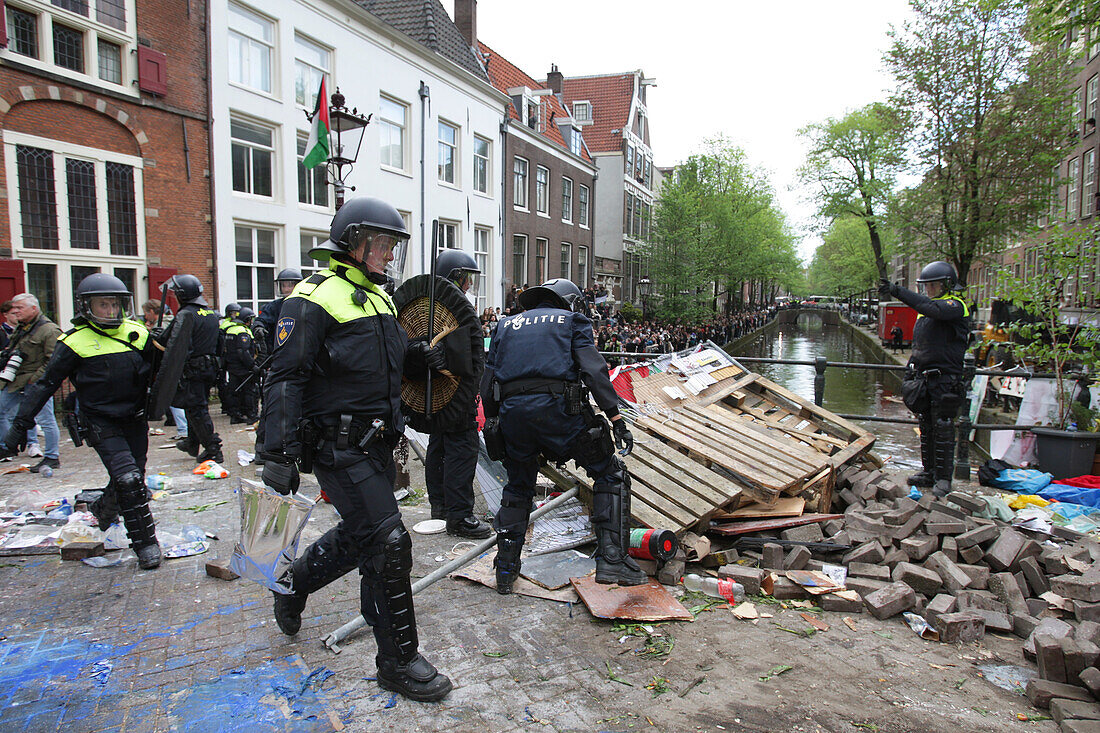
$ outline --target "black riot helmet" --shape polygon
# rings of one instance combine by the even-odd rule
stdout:
[[[85,277],[79,284],[76,290],[77,307],[79,315],[91,323],[103,328],[114,329],[122,325],[123,321],[133,310],[133,296],[123,282],[115,276],[103,273],[94,273]]]
[[[582,313],[586,312],[586,303],[583,294],[576,284],[566,278],[554,278],[538,286],[526,289],[519,296],[520,305],[527,310],[537,307],[541,303],[547,301],[553,302],[555,306],[563,309]]]
[[[234,319],[238,322],[247,325],[255,316],[255,312],[250,307],[244,306],[246,307],[240,307]]]
[[[225,306],[224,311],[226,318],[234,318],[236,313],[237,314],[241,312],[242,308],[239,303],[235,302],[231,302]]]
[[[198,278],[190,274],[174,275],[168,282],[168,287],[175,295],[180,305],[195,304],[203,306],[208,304],[202,296],[204,287]]]
[[[939,281],[943,281],[945,290],[953,290],[957,286],[958,280],[957,274],[953,265],[945,261],[935,261],[925,266],[922,270],[917,280],[918,283],[926,283]]]
[[[280,298],[290,294],[293,289],[294,285],[304,279],[301,271],[295,268],[285,268],[279,272],[275,279],[278,291],[276,295]],[[289,285],[284,288],[283,283],[288,283]]]
[[[349,252],[366,241],[370,246],[377,236],[385,246],[393,245],[393,261],[385,267],[387,274],[399,280],[403,269],[407,242],[410,235],[400,214],[394,207],[378,198],[363,196],[348,200],[336,213],[332,220],[329,239],[310,250],[309,255],[313,260],[327,261],[331,256]],[[371,247],[368,246],[363,256],[365,261],[370,257]],[[385,282],[385,276],[373,278]],[[388,238],[383,240],[379,235]]]
[[[436,274],[449,280],[461,288],[469,281],[469,288],[477,292],[477,277],[481,272],[474,258],[463,250],[447,248],[436,256]]]

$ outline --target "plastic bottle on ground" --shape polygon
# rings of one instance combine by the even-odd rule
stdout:
[[[688,591],[699,592],[715,598],[722,598],[731,603],[741,603],[746,596],[744,587],[739,583],[726,579],[700,576],[696,574],[688,574],[683,577],[683,585]]]
[[[47,478],[53,476],[53,471],[51,467],[47,466],[43,466],[39,471],[39,475]]]

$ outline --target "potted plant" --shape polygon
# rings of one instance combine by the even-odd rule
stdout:
[[[1048,230],[1049,239],[1030,246],[1037,251],[1034,267],[1022,267],[1019,276],[1006,267],[998,276],[997,295],[1023,309],[1029,318],[1010,327],[1012,352],[1036,371],[1053,373],[1053,397],[1047,419],[1051,426],[1034,429],[1040,467],[1058,479],[1092,473],[1100,435],[1095,418],[1088,419],[1094,406],[1087,405],[1088,383],[1096,380],[1100,363],[1100,327],[1085,316],[1098,285],[1093,279],[1100,250],[1097,240],[1100,227],[1060,225]]]

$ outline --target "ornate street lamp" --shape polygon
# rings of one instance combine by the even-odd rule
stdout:
[[[643,321],[647,321],[647,301],[651,286],[651,281],[647,275],[643,275],[637,282],[637,290],[642,301]]]
[[[346,100],[338,88],[330,97],[329,118],[330,132],[336,132],[335,146],[326,163],[327,179],[333,184],[335,195],[335,206],[338,211],[344,203],[346,190],[355,190],[355,186],[347,186],[346,180],[357,160],[365,130],[373,115],[361,115],[355,107],[349,111],[346,106]],[[314,114],[306,112],[307,118],[312,122]],[[349,134],[348,139],[343,138],[344,134]]]

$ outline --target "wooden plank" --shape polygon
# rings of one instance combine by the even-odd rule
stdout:
[[[826,411],[800,396],[793,393],[779,385],[766,379],[762,378],[756,381],[757,386],[793,402],[805,411],[808,419],[812,419],[822,425],[823,428],[834,427],[833,434],[838,428],[848,432],[848,436],[839,435],[835,437],[848,437],[852,439],[863,435],[867,432],[857,425]]]
[[[713,518],[718,521],[728,521],[782,517],[801,516],[804,512],[806,505],[806,501],[799,497],[781,497],[774,506],[767,506],[754,502],[730,512],[721,512]]]
[[[681,426],[698,440],[719,453],[754,466],[770,466],[780,478],[794,482],[803,478],[812,471],[804,467],[791,465],[788,461],[782,460],[776,453],[783,455],[781,451],[770,450],[758,442],[724,439],[721,431],[690,415],[677,411],[674,415],[672,421]]]
[[[686,406],[684,411],[714,423],[744,440],[757,441],[781,452],[793,466],[805,470],[815,470],[822,460],[818,452],[805,447],[801,442],[775,436],[768,433],[767,427],[746,418],[738,418],[732,410],[722,405],[711,405],[702,410],[694,406]]]
[[[673,485],[647,466],[632,460],[629,470],[632,480],[632,492],[634,496],[645,496],[648,503],[674,521],[677,526],[688,527],[695,523],[699,518],[713,514],[717,507],[694,496]]]
[[[699,400],[699,404],[703,405],[707,405],[724,399],[728,396],[761,378],[760,375],[753,373],[749,373],[715,393]]]
[[[778,429],[782,430],[789,427],[766,415],[758,409],[743,406],[738,408],[728,408],[738,411],[756,418],[770,427],[774,426]],[[828,445],[809,438],[804,439],[808,447],[826,455],[831,452],[832,448]]]
[[[876,438],[875,434],[869,433],[861,437],[856,441],[840,452],[830,457],[830,461],[834,467],[839,468],[842,464],[846,463],[856,456],[868,451],[874,445]],[[882,464],[879,459],[877,467],[881,468]],[[876,456],[873,460],[877,460]]]
[[[640,464],[667,483],[675,491],[681,491],[696,497],[697,501],[709,507],[721,507],[728,503],[731,498],[740,492],[739,488],[731,486],[732,491],[720,491],[704,484],[699,475],[703,473],[717,475],[705,467],[688,460],[682,461],[679,468],[673,467],[652,453],[646,454],[637,450],[637,445],[629,465],[631,472]]]
[[[780,518],[722,524],[712,522],[712,525],[708,531],[727,536],[734,536],[756,532],[788,528],[826,521],[832,519],[838,519],[843,518],[844,514],[805,514],[799,517]]]
[[[690,456],[663,442],[654,435],[651,440],[636,441],[634,455],[641,459],[646,459],[645,453],[639,451],[639,446],[645,451],[653,455],[646,460],[650,466],[676,481],[686,472],[690,474],[693,480],[699,482],[702,486],[696,493],[707,487],[720,497],[729,495],[729,485],[741,489],[739,484],[733,483],[729,479],[714,472],[701,463],[694,462]]]
[[[675,423],[661,422],[652,418],[642,418],[635,423],[648,432],[658,435],[694,451],[705,458],[718,464],[735,475],[764,490],[781,491],[791,484],[791,480],[776,482],[774,478],[760,471],[756,467],[741,460],[714,450],[687,433],[684,427]]]

